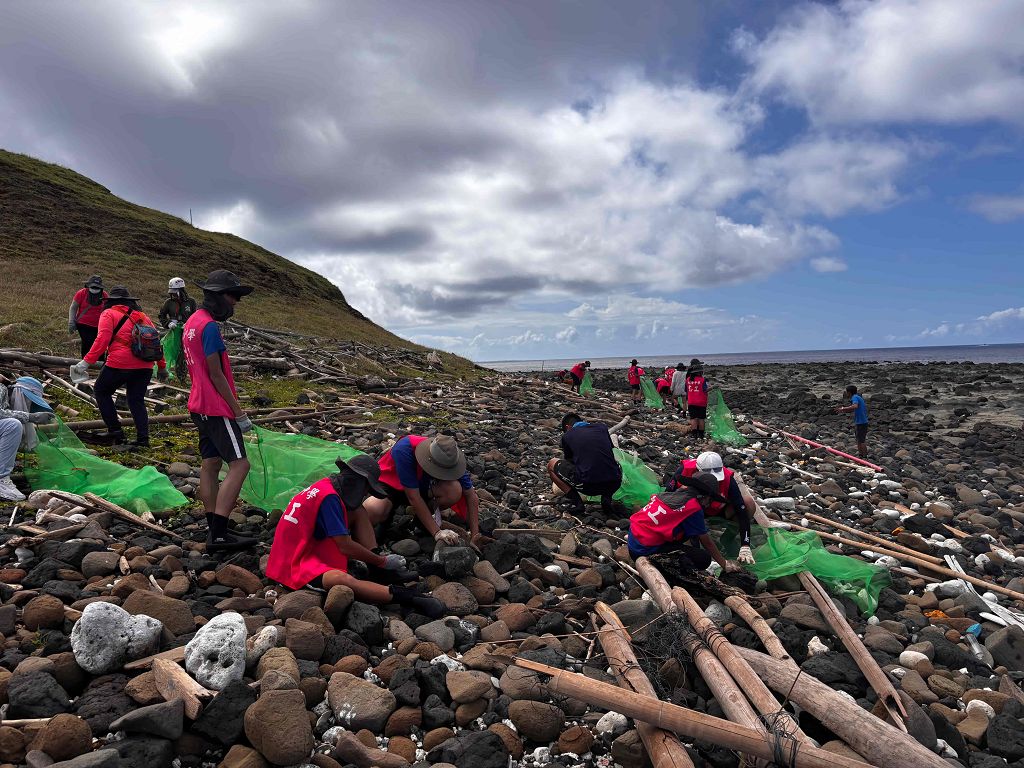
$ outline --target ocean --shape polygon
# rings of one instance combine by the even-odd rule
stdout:
[[[788,351],[734,353],[697,355],[692,354],[645,356],[637,358],[640,365],[652,370],[674,365],[680,361],[687,365],[692,357],[698,357],[702,362],[712,365],[735,365],[769,363],[866,362],[892,363],[927,362],[1024,363],[1024,344],[994,344],[990,345],[972,345]],[[478,362],[482,366],[504,372],[531,371],[555,371],[570,367],[582,359],[578,357],[570,359],[492,361]],[[590,357],[593,369],[615,369],[628,367],[630,357],[612,357],[600,358]]]

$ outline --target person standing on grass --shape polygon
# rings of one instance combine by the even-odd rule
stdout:
[[[632,399],[634,404],[638,404],[642,402],[641,383],[642,370],[638,366],[638,362],[635,358],[630,361],[630,366],[627,372],[627,381],[632,391]]]
[[[149,422],[145,399],[152,376],[154,361],[158,367],[158,379],[163,382],[167,380],[166,365],[157,339],[152,355],[142,356],[143,352],[138,346],[138,330],[147,327],[155,339],[153,323],[141,309],[137,301],[124,286],[114,286],[105,302],[106,308],[100,316],[97,336],[92,346],[80,362],[71,368],[79,376],[86,376],[89,365],[98,362],[105,353],[107,358],[94,385],[95,402],[108,431],[101,438],[113,445],[125,443],[125,436],[114,401],[115,391],[124,386],[128,404],[136,429],[136,440],[129,445],[132,449],[149,448]]]
[[[698,439],[705,439],[705,423],[708,399],[708,385],[703,373],[703,365],[698,359],[692,359],[685,380],[688,416],[691,422],[691,430]]]
[[[867,458],[866,436],[869,422],[866,404],[855,385],[848,385],[845,390],[846,395],[850,397],[850,405],[837,408],[836,413],[853,413],[854,417],[855,436],[858,453],[861,458]]]
[[[81,356],[85,356],[91,348],[97,336],[100,317],[104,309],[104,302],[109,296],[103,288],[102,279],[99,275],[92,275],[74,295],[69,309],[68,326],[69,333],[78,333],[81,341]]]
[[[207,553],[246,548],[255,544],[255,539],[237,536],[228,531],[228,518],[235,505],[250,468],[242,438],[253,426],[238,400],[228,355],[219,324],[232,316],[236,304],[255,289],[241,283],[237,276],[226,270],[214,270],[199,287],[203,290],[203,304],[186,321],[183,334],[183,349],[191,382],[188,410],[199,433],[199,447],[202,460],[201,467],[200,494],[208,522]],[[224,461],[229,465],[223,483],[218,478]]]

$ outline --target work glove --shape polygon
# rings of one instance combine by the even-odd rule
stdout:
[[[385,556],[385,561],[382,567],[384,570],[393,571],[397,571],[405,568],[407,563],[406,558],[400,555],[391,553]]]
[[[459,536],[454,530],[440,529],[434,535],[435,542],[447,546],[451,546],[456,545],[459,541]]]
[[[236,423],[242,433],[249,432],[254,427],[250,419],[246,414],[236,419]]]
[[[28,421],[32,424],[46,424],[53,420],[54,414],[48,411],[41,411],[39,412],[34,412],[29,414]]]
[[[168,329],[172,329],[176,328],[179,324],[177,320],[170,320],[168,324]]]
[[[87,375],[88,371],[89,365],[86,361],[82,360],[72,366],[71,367],[72,371],[79,376],[83,376]]]
[[[755,563],[755,560],[750,546],[745,545],[740,548],[737,558],[738,562],[743,565],[751,565]]]
[[[77,323],[73,321],[69,321],[68,326],[68,331],[71,335],[77,331]]]
[[[168,373],[166,368],[158,368],[157,375],[157,380],[160,382],[166,382],[168,379]]]

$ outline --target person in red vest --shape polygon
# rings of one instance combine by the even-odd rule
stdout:
[[[68,326],[69,333],[78,333],[81,341],[81,356],[85,356],[91,348],[97,336],[100,317],[104,309],[104,302],[109,297],[103,287],[102,278],[98,275],[92,275],[74,295],[69,309]]]
[[[589,360],[577,363],[569,370],[569,374],[571,381],[571,388],[578,393],[584,377],[591,364]]]
[[[183,332],[183,350],[191,382],[188,409],[199,434],[199,448],[201,457],[200,494],[208,522],[207,552],[213,552],[247,548],[255,545],[255,539],[238,536],[228,531],[229,516],[235,505],[250,467],[241,435],[252,429],[252,424],[238,400],[230,362],[219,324],[233,315],[235,305],[254,290],[252,286],[243,285],[237,276],[226,270],[215,270],[209,274],[207,281],[199,284],[204,296],[203,304],[186,321]],[[223,482],[218,479],[224,461],[229,465]]]
[[[691,430],[699,440],[705,438],[705,423],[708,399],[708,385],[703,373],[703,365],[698,359],[692,359],[685,378],[687,401],[687,409],[689,418],[691,422]]]
[[[649,503],[631,516],[627,544],[630,555],[634,560],[656,554],[672,552],[677,554],[679,567],[688,570],[704,570],[714,559],[727,573],[740,570],[739,564],[726,560],[710,537],[705,522],[705,511],[710,503],[726,501],[718,492],[718,484],[715,478],[707,473],[686,478],[680,490],[653,495]]]
[[[642,369],[639,368],[637,359],[630,360],[630,366],[627,371],[627,381],[632,391],[632,399],[635,404],[639,404],[642,400],[641,383]]]
[[[663,376],[656,379],[655,382],[656,389],[663,398],[669,399],[671,396],[671,382],[676,369],[672,367],[666,367]]]
[[[417,575],[406,570],[406,558],[396,554],[379,555],[371,550],[372,528],[364,507],[368,496],[385,498],[388,489],[380,483],[380,466],[371,457],[360,454],[346,461],[336,460],[340,473],[322,479],[295,495],[277,524],[266,568],[267,576],[291,589],[297,590],[309,586],[326,591],[337,585],[349,586],[359,601],[383,604],[394,602],[409,606],[431,618],[438,618],[445,613],[444,604],[435,597],[420,594],[413,588],[396,583],[389,585],[357,578],[349,573],[349,559],[358,560],[379,571],[384,580],[411,581]]]
[[[477,544],[484,542],[479,531],[479,498],[468,471],[465,455],[451,436],[442,434],[432,438],[410,434],[399,440],[378,459],[381,481],[387,492],[384,498],[367,500],[366,510],[370,520],[374,525],[385,522],[396,508],[408,505],[419,522],[438,543],[448,546],[457,545],[460,539],[457,531],[443,528],[440,513],[449,508],[467,524],[472,543]]]
[[[750,544],[751,527],[750,520],[753,513],[756,509],[756,503],[750,494],[741,490],[732,470],[725,467],[721,456],[716,452],[702,452],[695,460],[689,459],[682,460],[674,475],[666,481],[666,488],[672,492],[684,486],[684,479],[703,474],[713,475],[718,484],[718,493],[724,501],[712,501],[705,511],[705,516],[719,516],[736,521],[740,533],[741,545],[737,560],[743,564],[751,564],[755,562]]]

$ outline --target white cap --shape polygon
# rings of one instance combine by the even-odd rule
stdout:
[[[725,477],[724,466],[722,458],[717,452],[703,452],[697,457],[696,464],[696,469],[700,472],[706,472],[714,475],[718,481],[722,481]]]
[[[169,290],[185,289],[185,282],[181,277],[176,277],[169,280],[168,286]]]

